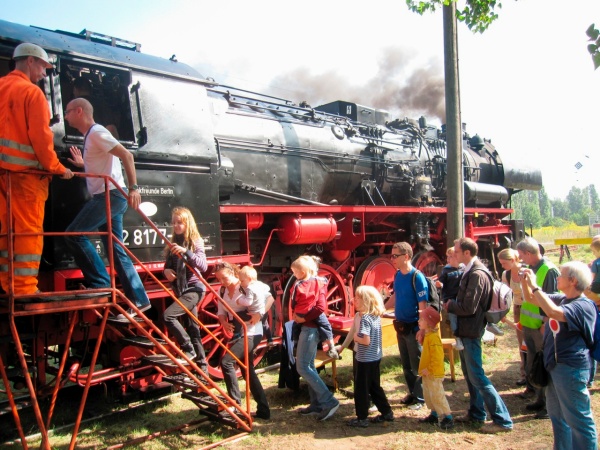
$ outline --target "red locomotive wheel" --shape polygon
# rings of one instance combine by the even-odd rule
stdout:
[[[431,277],[437,276],[437,267],[443,264],[437,254],[432,251],[422,251],[413,256],[412,265],[426,275],[426,276]]]
[[[350,310],[350,296],[346,284],[340,275],[333,267],[321,263],[319,269],[318,276],[328,280],[327,309],[325,313],[329,316],[349,317],[352,312]],[[286,285],[284,292],[282,309],[286,322],[292,319],[292,313],[290,297],[291,290],[297,280],[295,276],[291,276]]]
[[[359,267],[356,273],[355,283],[355,287],[362,285],[367,285],[375,287],[385,298],[393,289],[393,283],[396,269],[390,259],[384,256],[373,256],[364,260]]]
[[[201,329],[202,341],[205,351],[209,367],[209,374],[213,377],[219,379],[223,379],[220,363],[222,357],[225,353],[225,349],[217,343],[216,339],[224,340],[223,328],[220,323],[217,317],[217,310],[218,300],[212,292],[207,292],[202,301],[198,306],[198,315],[200,322],[206,326],[215,337],[207,333]],[[253,355],[253,363],[255,367],[260,362],[267,351],[266,341],[264,340],[255,351]],[[213,285],[213,289],[218,292],[220,285]],[[238,376],[242,374],[238,369]],[[268,319],[271,320],[271,315]],[[224,341],[225,345],[228,342]]]

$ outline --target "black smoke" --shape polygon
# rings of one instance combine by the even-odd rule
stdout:
[[[432,63],[425,67],[413,68],[415,59],[400,48],[387,48],[379,60],[376,75],[362,85],[352,85],[347,77],[335,71],[316,74],[308,67],[301,67],[275,77],[268,88],[269,94],[287,98],[298,104],[303,100],[314,106],[338,100],[342,100],[389,111],[393,117],[409,117],[414,118],[423,115],[429,120],[436,119],[445,124],[445,108],[443,68],[438,64]],[[360,64],[359,57],[356,64]]]

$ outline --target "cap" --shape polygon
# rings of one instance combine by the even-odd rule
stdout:
[[[430,306],[429,306],[424,309],[419,311],[419,313],[424,319],[430,327],[435,328],[439,323],[441,319],[440,313]]]
[[[50,63],[48,55],[44,49],[39,46],[35,44],[29,43],[22,43],[17,46],[14,51],[13,55],[13,59],[21,58],[31,56],[38,58],[42,60],[46,63],[46,69],[53,68],[53,65]]]

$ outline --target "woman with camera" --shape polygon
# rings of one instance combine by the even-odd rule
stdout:
[[[596,317],[595,304],[583,295],[583,291],[591,284],[591,271],[583,262],[572,261],[561,266],[558,281],[558,288],[562,294],[546,294],[536,284],[535,274],[529,269],[522,269],[519,274],[526,282],[522,284],[526,300],[539,307],[548,318],[545,325],[543,352],[544,356],[544,365],[548,373],[548,385],[546,389],[546,407],[552,423],[554,436],[554,450],[581,449],[596,449],[598,444],[596,428],[591,410],[591,403],[587,385],[590,368],[590,361],[588,343],[592,343]]]

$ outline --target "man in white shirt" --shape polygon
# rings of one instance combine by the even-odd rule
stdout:
[[[111,231],[122,243],[123,239],[123,216],[129,203],[136,210],[142,200],[136,182],[136,175],[133,156],[111,134],[106,128],[94,122],[92,106],[88,100],[78,97],[67,104],[65,120],[85,136],[83,156],[79,148],[71,147],[71,154],[73,158],[68,160],[76,166],[85,168],[85,173],[110,176],[122,189],[127,190],[121,168],[122,161],[129,184],[128,198],[124,197],[118,189],[109,182],[111,215]],[[106,195],[103,177],[86,177],[87,187],[92,199],[88,201],[67,229],[66,232],[89,232],[97,230],[107,231]],[[110,286],[110,277],[102,260],[87,236],[67,236],[67,244],[84,276],[88,288],[101,288]],[[114,264],[125,294],[143,312],[152,307],[140,278],[125,250],[116,242],[113,246]],[[108,248],[108,238],[104,234],[102,238],[105,248]],[[130,309],[129,314],[135,316],[135,312]],[[124,315],[118,315],[118,319],[125,319]]]

